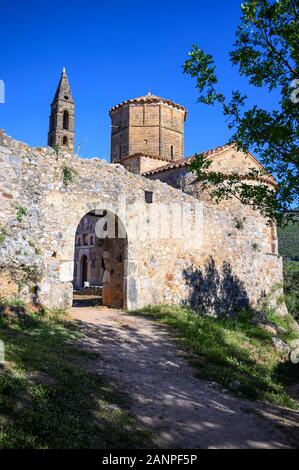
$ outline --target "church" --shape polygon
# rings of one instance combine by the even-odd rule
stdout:
[[[64,68],[51,107],[47,148],[32,148],[0,132],[0,164],[7,173],[8,184],[0,192],[2,208],[0,224],[14,226],[16,204],[25,205],[27,217],[18,226],[19,242],[25,252],[32,253],[30,246],[37,246],[39,255],[18,261],[18,257],[11,261],[12,247],[0,246],[5,283],[12,292],[19,286],[20,273],[24,268],[37,273],[24,295],[29,297],[33,291],[36,301],[48,307],[69,307],[73,300],[73,292],[91,288],[102,289],[103,305],[130,309],[152,304],[183,304],[215,315],[225,311],[229,313],[244,307],[256,308],[263,302],[277,303],[282,294],[282,261],[279,255],[275,222],[270,224],[258,211],[243,205],[235,198],[216,203],[189,168],[194,156],[184,156],[184,127],[188,112],[183,106],[168,99],[149,94],[126,100],[110,109],[111,127],[111,142],[110,163],[99,159],[84,159],[77,156],[75,150],[75,104],[66,72]],[[259,179],[274,189],[276,183],[251,153],[238,151],[232,143],[208,150],[202,154],[211,162],[211,169],[228,175],[237,173],[242,178],[252,167],[263,174],[253,180],[251,184],[259,184]],[[190,209],[189,219],[197,224],[197,230],[180,236],[173,224],[173,213],[179,209],[182,219],[185,206]],[[116,228],[126,234],[122,237],[98,237],[96,227],[108,215],[114,215]],[[125,198],[127,211],[125,219],[118,206],[119,198]],[[157,237],[145,237],[144,233],[153,229],[159,232]],[[166,225],[170,228],[166,235],[158,231]],[[286,309],[281,301],[279,309]]]

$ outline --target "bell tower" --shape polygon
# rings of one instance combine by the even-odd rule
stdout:
[[[54,99],[51,105],[51,109],[48,138],[48,145],[56,149],[57,148],[67,150],[72,153],[74,152],[74,114],[75,106],[65,68],[63,69],[60,80],[55,95]]]

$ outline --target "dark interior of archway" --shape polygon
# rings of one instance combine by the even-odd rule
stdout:
[[[120,238],[124,233],[123,227],[117,217],[106,211],[91,211],[83,217],[78,225],[75,237],[74,266],[74,271],[73,284],[74,288],[73,305],[79,307],[98,305],[104,305],[109,307],[120,308],[124,306],[124,265],[126,245],[126,238]],[[111,231],[107,237],[107,223],[114,227],[111,235]],[[100,231],[95,228],[103,227],[105,236],[98,236]]]

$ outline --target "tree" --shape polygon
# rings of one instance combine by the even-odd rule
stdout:
[[[233,49],[230,53],[230,60],[234,66],[238,66],[240,74],[249,78],[249,83],[256,87],[263,87],[269,92],[279,92],[279,101],[274,111],[268,111],[256,105],[251,108],[246,107],[247,96],[238,91],[233,91],[229,101],[220,91],[213,57],[194,45],[183,67],[185,73],[196,79],[196,86],[200,94],[198,101],[210,105],[220,104],[229,127],[233,132],[230,142],[234,142],[239,150],[251,150],[258,156],[266,171],[275,176],[278,184],[276,192],[261,179],[267,175],[256,170],[250,171],[242,181],[236,174],[225,179],[220,173],[209,171],[210,163],[200,155],[195,158],[191,166],[204,186],[210,187],[212,196],[218,199],[237,197],[243,204],[250,204],[270,219],[281,220],[283,212],[288,211],[299,201],[299,131],[298,127],[299,117],[299,0],[248,0],[241,5],[242,15],[237,31]],[[253,184],[249,181],[259,179],[259,184]]]

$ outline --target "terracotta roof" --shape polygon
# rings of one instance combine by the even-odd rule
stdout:
[[[157,174],[177,168],[181,168],[189,166],[191,162],[195,159],[195,156],[187,157],[187,158],[171,162],[161,167],[143,173],[142,176],[148,176]],[[259,179],[267,181],[270,184],[277,186],[277,184],[274,177],[266,172],[264,168],[258,160],[249,152],[247,153],[258,165],[265,173],[265,177],[250,178],[240,174],[240,178],[245,179]],[[234,142],[229,144],[226,144],[204,152],[201,154],[206,158],[210,158],[214,157],[229,149],[235,146]],[[229,177],[231,174],[223,175]]]
[[[172,101],[149,93],[148,95],[144,95],[139,97],[127,100],[113,107],[109,110],[109,114],[115,110],[125,105],[137,103],[138,104],[149,103],[147,104],[162,102],[178,109],[184,110],[185,114],[185,120],[187,116],[187,112],[186,108]]]
[[[113,162],[111,163],[117,164],[121,163],[130,159],[138,157],[144,157],[159,160],[167,162],[170,160],[161,156],[151,154],[139,153],[134,153],[136,154],[129,155],[120,159],[111,161]],[[164,166],[163,167],[164,169]]]
[[[162,167],[143,173],[143,176],[153,175],[154,174],[163,172],[171,169],[184,167],[187,166],[194,160],[195,156],[191,156],[193,157],[188,157],[184,159],[173,161]],[[234,146],[234,144],[225,144],[225,145],[217,147],[213,149],[211,149],[202,153],[204,157],[208,158],[209,157],[214,156]]]

